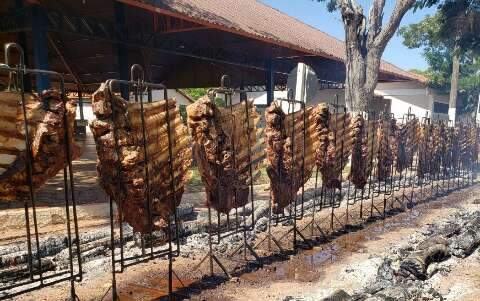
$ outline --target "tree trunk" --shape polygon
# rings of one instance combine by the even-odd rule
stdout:
[[[458,92],[458,84],[460,68],[460,57],[458,53],[458,46],[456,46],[454,51],[452,69],[451,82],[451,86],[449,104],[449,119],[453,121],[454,124],[456,121],[456,112]]]
[[[366,63],[364,58],[360,55],[358,51],[351,50],[349,55],[347,50],[346,67],[345,93],[346,103],[347,109],[351,112],[356,112],[365,111],[368,109],[368,105],[373,97],[373,93],[369,94],[365,93],[366,73]]]
[[[367,111],[370,103],[374,98],[374,93],[378,80],[378,74],[381,61],[381,57],[388,42],[393,36],[406,12],[414,5],[415,0],[397,0],[393,11],[389,20],[385,26],[382,25],[385,0],[374,0],[367,20],[360,5],[354,0],[339,0],[338,4],[341,11],[345,32],[345,39],[346,53],[345,62],[346,68],[345,91],[345,100],[348,111],[354,112]]]

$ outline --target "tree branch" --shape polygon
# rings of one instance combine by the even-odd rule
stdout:
[[[375,40],[374,44],[380,49],[382,53],[388,42],[393,36],[395,34],[396,30],[399,26],[402,19],[408,10],[411,9],[416,2],[416,0],[397,0],[396,4],[388,23],[386,25],[380,32]]]
[[[384,8],[385,4],[385,0],[375,0],[371,7],[369,14],[368,24],[368,28],[367,47],[373,47],[374,45],[375,39],[381,30],[382,29],[383,13]]]
[[[344,24],[346,36],[345,39],[347,49],[347,53],[350,50],[360,51],[363,41],[363,37],[365,34],[366,29],[364,19],[365,19],[362,7],[354,0],[338,0],[338,6],[341,11],[342,19]]]

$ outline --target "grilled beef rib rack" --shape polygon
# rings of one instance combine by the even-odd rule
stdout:
[[[285,207],[294,202],[298,191],[302,186],[311,176],[315,163],[315,153],[318,143],[318,135],[315,129],[315,123],[313,117],[313,109],[309,108],[301,109],[288,115],[282,110],[281,101],[275,100],[265,111],[266,125],[265,133],[266,139],[267,166],[266,170],[270,180],[270,185],[272,200],[272,209],[274,213],[282,213]]]
[[[197,164],[206,189],[207,205],[222,213],[228,214],[231,209],[241,207],[247,204],[249,200],[249,182],[255,178],[259,159],[263,155],[257,151],[257,124],[259,120],[253,101],[245,101],[226,108],[216,106],[213,100],[209,96],[205,96],[187,107],[188,121],[188,126],[193,139],[193,155]],[[250,164],[252,168],[252,179],[250,175]]]
[[[39,188],[66,166],[67,162],[65,143],[70,144],[71,160],[80,157],[81,149],[73,142],[73,133],[76,105],[75,101],[63,99],[60,93],[55,90],[48,90],[38,95],[25,93],[25,105],[29,132],[28,136],[31,143],[32,173],[32,179],[34,191]],[[29,193],[28,169],[24,119],[20,92],[0,92],[0,200],[10,201],[27,197]],[[68,123],[67,128],[68,134],[68,141],[66,141],[64,118],[66,112]]]
[[[374,145],[375,137],[374,129],[375,125],[375,121],[371,120],[365,120],[361,113],[356,115],[351,122],[352,152],[351,167],[349,176],[349,180],[353,183],[356,189],[364,189],[365,186],[371,173],[375,144]]]
[[[108,85],[103,83],[100,87],[92,96],[92,108],[96,118],[90,125],[95,139],[98,157],[97,164],[101,185],[108,195],[114,199],[125,221],[131,225],[135,232],[149,233],[150,229],[157,230],[162,229],[168,226],[168,218],[173,214],[175,207],[179,205],[185,184],[188,179],[191,160],[190,140],[186,128],[183,124],[175,100],[169,100],[167,109],[167,101],[163,100],[143,104],[148,162],[144,155],[144,146],[141,104],[129,102],[110,91]],[[175,188],[173,192],[171,186],[168,133],[166,112],[168,108],[169,113]],[[145,167],[148,163],[149,177],[149,192],[147,189]],[[151,220],[149,215],[148,208],[147,194],[150,194],[151,204],[150,208]],[[176,205],[173,201],[175,195]]]
[[[377,165],[376,172],[376,176],[379,181],[385,181],[391,176],[392,170],[392,166],[394,162],[397,150],[395,141],[396,125],[396,120],[393,118],[385,118],[378,121],[377,132],[376,136],[378,146],[376,151]]]
[[[319,142],[316,151],[316,163],[322,176],[322,182],[326,188],[332,189],[333,188],[339,189],[341,185],[340,176],[347,163],[353,147],[351,134],[350,115],[346,113],[337,113],[331,114],[327,104],[321,103],[314,108],[313,115],[315,127]]]

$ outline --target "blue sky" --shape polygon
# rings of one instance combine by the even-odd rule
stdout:
[[[344,41],[344,30],[340,15],[338,12],[329,13],[326,8],[325,4],[310,0],[261,0],[262,2],[321,30]],[[399,36],[395,35],[386,48],[383,58],[388,61],[404,69],[425,69],[427,65],[423,57],[421,49],[408,49],[402,43],[403,39]],[[415,12],[409,11],[402,21],[402,25],[406,25],[418,22],[427,14],[434,14],[434,8],[419,10]],[[393,9],[395,2],[394,0],[386,0],[385,15],[384,24]],[[363,6],[364,10],[367,15],[371,4],[372,0],[356,0]]]

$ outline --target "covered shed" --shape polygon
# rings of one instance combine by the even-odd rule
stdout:
[[[5,0],[0,3],[0,42],[17,41],[25,48],[27,66],[53,70],[65,73],[69,89],[91,92],[103,81],[110,78],[128,79],[130,64],[138,63],[145,66],[148,79],[155,82],[163,82],[170,88],[201,87],[218,86],[220,75],[229,74],[235,87],[265,87],[270,101],[273,97],[274,85],[286,85],[288,72],[300,61],[313,67],[322,83],[341,83],[345,80],[344,42],[326,34],[256,0],[109,0],[103,1],[81,0]],[[412,80],[421,81],[425,79],[382,61],[380,82]],[[36,86],[39,90],[48,86],[48,79],[37,77]]]

